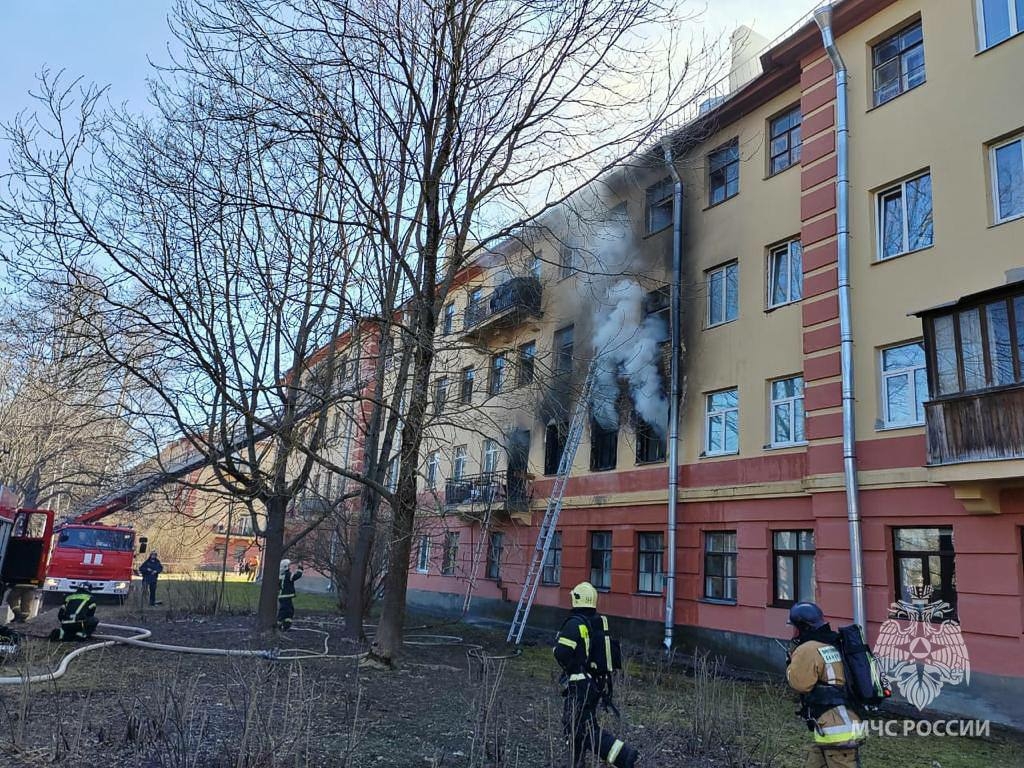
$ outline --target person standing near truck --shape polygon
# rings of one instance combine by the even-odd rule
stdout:
[[[148,588],[149,596],[149,606],[155,606],[161,604],[156,599],[157,581],[159,576],[163,570],[163,566],[158,557],[158,553],[154,550],[146,560],[140,565],[138,570],[143,580],[144,587]]]

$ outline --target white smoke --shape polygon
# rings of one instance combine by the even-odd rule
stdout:
[[[631,396],[638,416],[663,434],[668,418],[668,403],[658,365],[661,354],[659,343],[665,340],[668,331],[660,317],[647,315],[645,309],[645,292],[635,280],[619,280],[608,289],[603,303],[595,314],[594,348],[596,359],[591,405],[594,419],[604,429],[613,430],[618,428],[619,416],[616,404],[619,391],[618,380],[620,375],[628,382]]]

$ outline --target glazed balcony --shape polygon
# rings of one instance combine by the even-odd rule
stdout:
[[[527,276],[513,278],[499,285],[487,296],[479,302],[470,304],[465,310],[463,318],[463,334],[477,336],[519,324],[527,317],[538,317],[541,313],[542,286],[537,277]]]
[[[487,510],[512,518],[529,518],[530,486],[528,474],[521,470],[507,470],[446,480],[444,499],[446,509],[468,519],[480,520]]]

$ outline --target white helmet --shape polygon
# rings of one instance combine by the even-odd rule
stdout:
[[[291,562],[289,559],[281,559],[279,569],[282,574],[290,568]]]

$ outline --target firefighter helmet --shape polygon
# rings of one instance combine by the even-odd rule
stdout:
[[[590,582],[582,582],[573,588],[570,594],[571,598],[571,606],[574,608],[597,608],[598,592]]]
[[[812,602],[799,602],[792,606],[790,610],[788,623],[803,631],[817,629],[823,626],[827,623],[822,611],[818,605]]]
[[[282,559],[280,562],[279,569],[282,574],[290,568],[291,562],[289,559]]]

